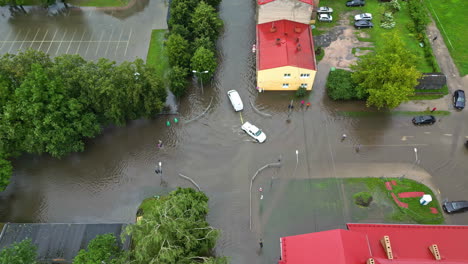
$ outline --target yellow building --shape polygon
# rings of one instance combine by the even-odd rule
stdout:
[[[275,91],[296,90],[300,87],[304,87],[308,90],[312,90],[312,86],[315,78],[316,70],[316,65],[312,34],[309,25],[287,20],[280,20],[257,25],[257,85],[258,89]]]

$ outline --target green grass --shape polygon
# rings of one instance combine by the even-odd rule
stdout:
[[[426,115],[445,116],[449,115],[452,113],[449,111],[433,111],[435,112],[427,111],[383,111],[379,112],[359,111],[339,111],[338,114],[342,116],[351,117],[368,117],[383,116],[387,115],[402,116]]]
[[[449,92],[447,85],[444,85],[442,88],[438,89],[415,89],[415,92],[420,93],[440,93],[444,95],[447,95]]]
[[[69,3],[74,5],[81,6],[85,6],[104,7],[118,7],[127,6],[130,1],[131,0],[70,0]]]
[[[444,39],[446,45],[459,71],[461,76],[468,74],[468,50],[465,45],[468,41],[468,34],[464,33],[468,24],[467,22],[466,15],[468,12],[468,1],[464,0],[453,0],[449,1],[445,0],[425,0],[426,5],[431,13]],[[441,41],[440,37],[437,41]]]
[[[155,68],[158,75],[164,78],[169,69],[170,69],[167,55],[166,54],[164,43],[164,36],[167,30],[153,30],[151,35],[151,39],[149,48],[146,60],[147,64],[151,65]]]
[[[411,100],[432,100],[439,99],[445,96],[441,94],[417,94],[419,95],[409,96],[408,99]]]

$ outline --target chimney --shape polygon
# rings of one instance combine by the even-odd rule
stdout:
[[[281,39],[280,38],[276,38],[276,45],[281,45]]]
[[[270,32],[273,33],[277,31],[277,29],[274,25],[270,28]]]
[[[294,30],[296,33],[299,33],[303,30],[301,28],[297,27],[295,27]]]
[[[299,37],[296,37],[295,41],[297,42],[295,43],[299,43]]]
[[[297,51],[301,51],[302,50],[301,45],[302,44],[297,44],[296,49],[297,47]]]

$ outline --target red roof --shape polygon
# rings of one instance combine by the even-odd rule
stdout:
[[[277,0],[257,0],[258,5],[261,5],[275,1]],[[298,1],[308,4],[313,5],[313,0],[298,0]]]
[[[369,253],[368,248],[359,246],[367,243],[366,236],[357,232],[336,229],[336,230],[286,237],[281,238],[282,259],[277,263],[282,264],[302,264],[306,263],[327,264],[353,264],[357,263],[364,264],[368,257]]]
[[[282,259],[277,263],[282,264],[300,264],[304,263],[327,264],[365,264],[368,258],[373,258],[376,264],[432,264],[436,263],[447,264],[468,264],[468,226],[445,226],[423,225],[399,225],[377,224],[347,224],[349,230],[334,230],[301,235],[281,238],[281,249]],[[388,260],[380,241],[385,236],[389,236],[394,260]],[[428,247],[436,243],[442,259],[437,262]]]
[[[315,58],[312,34],[308,25],[287,20],[280,20],[278,21],[270,22],[257,25],[257,42],[258,69],[261,70],[275,68],[285,66],[293,66],[301,68],[316,70]]]

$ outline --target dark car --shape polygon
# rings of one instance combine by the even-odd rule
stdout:
[[[364,6],[365,4],[365,0],[350,0],[352,1],[347,1],[346,4],[347,7],[349,7]]]
[[[456,90],[453,95],[453,104],[455,108],[460,110],[464,108],[465,106],[465,94],[463,90]]]
[[[449,202],[444,202],[442,206],[444,211],[449,214],[451,213],[462,212],[466,210],[468,210],[468,201],[447,201]]]
[[[412,119],[413,124],[417,125],[430,124],[434,124],[436,122],[436,118],[435,117],[431,115],[426,115],[428,116],[417,116]]]
[[[360,20],[355,22],[354,26],[359,29],[362,28],[371,28],[373,27],[373,23],[371,21],[365,20]]]

